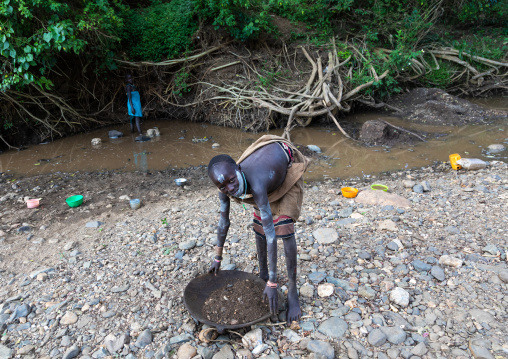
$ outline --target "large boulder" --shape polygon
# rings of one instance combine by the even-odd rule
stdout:
[[[357,203],[360,203],[370,205],[381,205],[379,206],[391,205],[398,208],[408,208],[411,206],[411,202],[407,199],[396,194],[382,191],[378,190],[373,190],[370,189],[359,192],[355,199]]]

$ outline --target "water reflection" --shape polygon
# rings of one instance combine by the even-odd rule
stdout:
[[[173,121],[145,121],[145,128],[158,127],[162,135],[145,142],[135,142],[135,135],[130,135],[114,139],[108,138],[108,131],[113,129],[129,134],[128,123],[62,139],[43,145],[37,145],[23,151],[11,151],[0,154],[0,172],[12,172],[16,175],[35,175],[41,173],[108,170],[139,171],[162,170],[170,168],[183,168],[191,166],[206,165],[213,156],[223,153],[228,153],[234,158],[238,158],[244,150],[262,134],[245,133],[241,130],[187,122]],[[366,175],[392,170],[425,166],[437,161],[448,161],[448,154],[458,153],[463,157],[473,157],[489,160],[496,159],[507,160],[508,150],[497,154],[491,154],[486,151],[487,146],[494,143],[507,143],[506,122],[489,125],[482,125],[455,127],[428,126],[403,123],[397,120],[378,113],[351,115],[347,120],[362,123],[368,120],[385,119],[397,126],[404,126],[413,131],[421,130],[441,135],[424,143],[417,143],[413,146],[375,147],[365,147],[361,143],[347,139],[335,128],[310,127],[293,129],[291,139],[294,143],[302,145],[317,145],[322,149],[324,158],[312,161],[306,176],[306,180],[317,180],[329,177],[339,177],[343,178]],[[102,138],[102,143],[98,146],[91,146],[91,140],[97,137]],[[268,132],[271,134],[282,135],[281,129]],[[212,147],[213,143],[219,143],[220,147]]]

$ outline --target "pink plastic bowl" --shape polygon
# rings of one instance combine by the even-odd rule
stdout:
[[[39,207],[39,199],[30,199],[28,200],[27,201],[27,207],[30,208],[35,208]]]

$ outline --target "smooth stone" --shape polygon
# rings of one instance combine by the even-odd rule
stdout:
[[[180,347],[177,352],[177,358],[180,359],[190,359],[196,356],[197,352],[196,348],[194,348],[191,344],[187,343],[186,343],[181,346]]]
[[[234,359],[234,355],[230,345],[226,344],[211,358],[214,359]]]
[[[411,180],[404,180],[403,182],[403,186],[406,188],[413,188],[416,184],[416,182]]]
[[[368,189],[366,190],[360,191],[355,199],[356,203],[367,205],[379,205],[377,206],[391,205],[397,208],[408,208],[411,206],[411,202],[407,199],[396,194],[377,190]]]
[[[320,284],[318,287],[318,296],[321,297],[327,297],[331,296],[334,292],[334,285],[331,283],[323,283],[325,284]]]
[[[252,354],[249,350],[245,349],[241,349],[236,352],[237,357],[243,359],[252,359],[254,358]],[[201,356],[204,356],[201,354],[200,352]],[[206,359],[208,358],[203,358]]]
[[[16,319],[20,318],[25,317],[29,314],[30,310],[29,306],[26,304],[20,304],[22,305],[17,305],[12,313],[9,318],[8,321],[10,323],[14,322]]]
[[[294,331],[290,329],[285,329],[282,334],[283,336],[287,338],[290,342],[295,343],[299,342],[302,338]]]
[[[396,304],[401,306],[406,307],[409,305],[409,293],[405,290],[403,288],[397,287],[390,292],[390,300]]]
[[[186,333],[176,336],[170,338],[170,340],[169,344],[174,345],[172,344],[177,344],[193,340],[194,338],[193,336],[187,333]]]
[[[338,239],[338,235],[335,229],[331,228],[319,228],[313,232],[313,237],[317,240],[319,244],[330,244],[336,242]]]
[[[80,349],[77,345],[73,345],[65,352],[62,358],[63,359],[71,359],[76,357],[80,354],[81,350]]]
[[[52,267],[48,267],[46,268],[40,269],[30,273],[30,278],[32,279],[36,278],[39,274],[44,273],[54,272],[56,270]]]
[[[333,359],[335,356],[334,348],[328,343],[323,341],[317,340],[310,340],[307,345],[307,350],[311,351],[311,352],[325,356],[328,359]]]
[[[130,342],[130,338],[129,334],[123,334],[118,337],[112,334],[110,334],[105,338],[104,343],[109,352],[113,355],[124,347],[124,344],[128,344]]]
[[[385,335],[386,335],[389,342],[397,345],[403,343],[406,339],[406,334],[404,330],[399,327],[389,327],[383,326],[379,328]]]
[[[182,250],[189,250],[195,247],[196,245],[196,240],[190,240],[179,244],[179,249]]]
[[[311,286],[307,284],[304,284],[304,285],[300,287],[300,295],[304,297],[311,298],[314,296],[314,287]]]
[[[412,190],[416,193],[423,194],[424,192],[423,186],[420,184],[416,184],[418,185],[413,186]]]
[[[394,232],[398,231],[398,228],[395,222],[390,219],[386,219],[386,220],[381,221],[378,226],[379,229],[381,230],[385,230]]]
[[[497,255],[499,251],[497,247],[493,244],[489,244],[482,248],[483,253],[484,252],[486,252],[490,254],[495,256]]]
[[[424,181],[419,184],[421,185],[424,192],[427,192],[431,191],[431,187],[429,182],[428,181]]]
[[[441,281],[444,281],[446,277],[445,276],[444,270],[439,266],[435,265],[436,266],[432,266],[431,271],[431,275],[435,278]]]
[[[68,310],[60,320],[60,324],[63,325],[71,325],[77,322],[78,320],[78,316],[73,312],[69,311]]]
[[[469,343],[469,348],[472,354],[474,359],[495,359],[495,358],[490,352],[487,348]]]
[[[0,345],[0,359],[7,359],[11,358],[12,354],[13,354],[13,350],[3,345]]]
[[[87,228],[98,228],[105,223],[98,221],[89,221],[91,222],[87,222],[85,226]]]
[[[101,316],[106,319],[109,318],[114,317],[116,314],[117,313],[113,310],[105,312],[101,314]]]
[[[415,269],[416,270],[420,272],[427,271],[431,270],[432,266],[422,261],[417,259],[412,262],[412,264]]]
[[[365,250],[360,250],[358,253],[358,257],[365,260],[370,260],[372,257],[372,255],[368,252]]]
[[[504,145],[500,144],[492,144],[487,147],[487,150],[492,153],[496,153],[504,151],[507,148]]]
[[[498,273],[498,275],[501,280],[502,281],[506,283],[508,283],[508,270],[503,270]]]
[[[322,281],[326,278],[327,274],[324,272],[311,272],[308,276],[309,280],[313,282],[317,282],[318,283]]]
[[[426,343],[421,342],[411,349],[411,353],[417,356],[421,356],[420,357],[426,354],[428,350],[425,344]]]
[[[268,345],[263,343],[261,343],[252,350],[252,354],[256,356],[259,355],[267,349],[268,349]]]
[[[17,354],[20,355],[26,355],[30,353],[31,351],[35,349],[35,346],[33,345],[26,345],[17,350]]]
[[[210,348],[201,346],[198,346],[197,351],[200,356],[204,359],[212,359],[214,353]],[[250,353],[251,352],[246,349],[240,349],[239,352],[243,350],[249,353],[250,355]],[[252,359],[252,356],[250,357],[247,356],[247,359]]]
[[[376,347],[383,345],[387,340],[387,337],[385,333],[384,333],[379,329],[373,329],[369,334],[367,338],[368,342],[372,345]]]
[[[135,343],[135,346],[139,348],[143,348],[150,344],[152,342],[153,338],[151,331],[149,329],[145,329],[138,337]]]
[[[342,338],[346,332],[348,328],[348,324],[342,319],[337,317],[333,317],[328,319],[321,323],[317,329],[319,332],[327,336],[338,339]]]
[[[445,231],[451,234],[460,234],[460,230],[455,226],[446,226],[445,229]]]
[[[257,329],[252,330],[245,334],[243,338],[242,337],[242,341],[243,345],[251,350],[252,350],[259,345],[263,343],[262,330],[259,328],[255,328]]]
[[[111,290],[112,293],[121,293],[126,291],[131,287],[129,286],[131,285],[127,284],[123,286],[113,287]]]
[[[461,259],[457,258],[447,255],[442,255],[439,260],[439,264],[440,264],[456,268],[460,268],[461,267],[463,262]]]
[[[366,299],[374,299],[376,296],[376,291],[369,286],[362,286],[358,288],[358,295]]]

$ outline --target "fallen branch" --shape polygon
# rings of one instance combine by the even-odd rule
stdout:
[[[394,125],[384,120],[378,120],[400,131],[406,132],[416,137],[422,141],[424,142],[428,142],[425,139],[418,135],[413,132],[410,131],[400,127]]]

